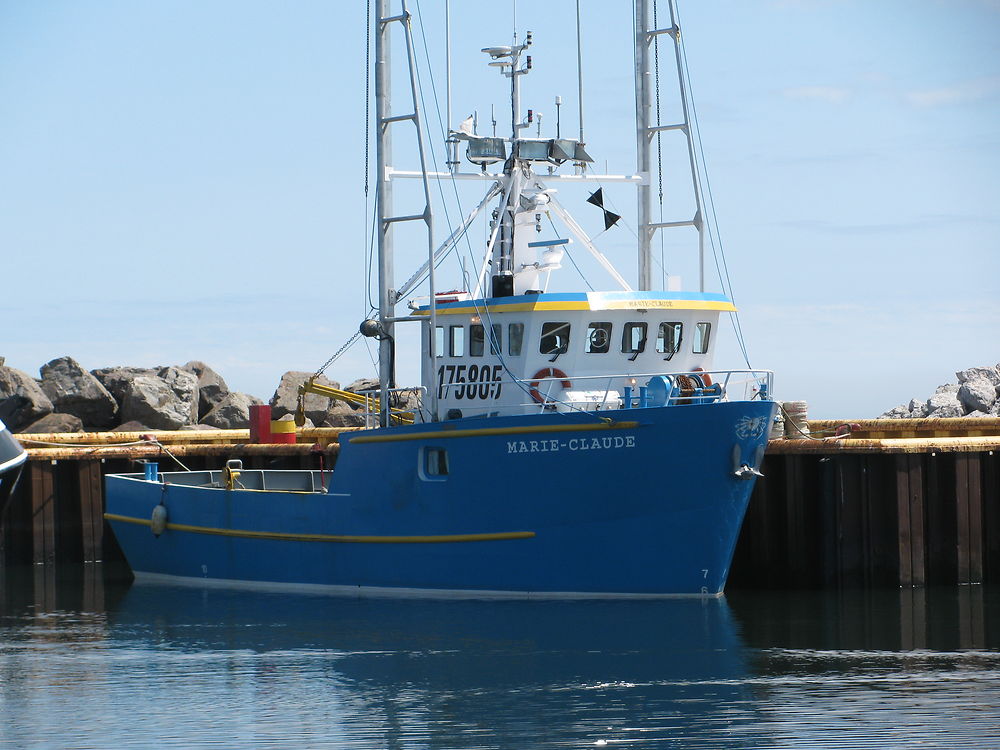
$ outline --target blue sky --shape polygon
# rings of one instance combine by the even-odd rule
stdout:
[[[177,364],[200,358],[220,371],[233,388],[268,398],[285,369],[315,370],[352,334],[365,313],[364,76],[364,3],[321,3],[0,1],[0,249],[2,276],[0,357],[31,374],[52,358],[69,354],[86,366]],[[703,2],[680,4],[683,28],[712,192],[752,365],[776,371],[777,397],[808,400],[816,417],[867,418],[953,379],[955,369],[1000,362],[1000,3],[986,0]],[[586,142],[600,169],[632,171],[631,4],[584,1]],[[539,10],[518,4],[518,27],[535,31],[534,72],[524,81],[524,106],[543,112],[543,135],[554,135],[554,95],[563,96],[563,134],[577,131],[573,1],[553,0]],[[478,48],[511,40],[511,6],[454,1],[455,102],[452,125],[477,110],[481,132],[488,131],[490,101],[502,103],[503,85]],[[605,189],[625,220],[598,241],[627,277],[634,278],[634,211],[626,188]],[[438,93],[443,93],[442,3],[420,3]],[[675,143],[666,145],[667,212],[684,213],[686,183]],[[332,367],[330,376],[343,382],[372,373],[371,356],[359,344]],[[666,265],[693,284],[692,254],[673,238],[665,241]],[[567,189],[559,197],[597,235],[601,216]],[[425,249],[401,236],[397,275],[405,279]],[[671,117],[669,48],[661,49],[664,122]],[[731,335],[724,339],[715,366],[742,364]],[[440,132],[425,71],[426,120]],[[460,285],[458,272],[446,264],[440,286]],[[416,381],[416,365],[403,365],[400,379]],[[595,287],[607,283],[581,261]],[[579,283],[567,272],[564,289]]]

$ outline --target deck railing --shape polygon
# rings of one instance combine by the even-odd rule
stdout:
[[[565,377],[558,375],[540,378],[523,378],[507,377],[489,384],[501,393],[513,389],[524,396],[514,403],[505,397],[501,405],[470,400],[460,406],[447,409],[439,418],[448,419],[537,413],[582,411],[595,412],[626,408],[645,408],[661,406],[683,406],[730,401],[769,399],[772,392],[773,372],[764,370],[694,370],[677,372],[611,374]],[[390,389],[390,398],[411,397],[416,391],[419,403],[398,408],[411,409],[415,422],[428,422],[433,420],[424,405],[425,388]],[[377,402],[378,391],[359,392],[370,406],[363,411],[367,428],[378,425],[379,415],[373,407]],[[442,385],[442,397],[447,398],[450,389],[464,387],[469,384]]]

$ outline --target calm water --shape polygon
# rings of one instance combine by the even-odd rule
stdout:
[[[769,748],[773,747],[1000,748],[1000,590],[980,587],[912,592],[813,594],[731,593],[726,600],[639,602],[554,602],[363,600],[148,585],[114,586],[90,570],[60,576],[42,569],[7,572],[0,581],[0,746],[7,748]]]

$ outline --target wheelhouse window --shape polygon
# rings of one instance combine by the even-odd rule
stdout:
[[[659,324],[656,345],[656,351],[660,353],[670,354],[674,354],[679,351],[680,345],[682,338],[682,322],[663,322]]]
[[[711,331],[711,323],[707,322],[699,322],[696,326],[693,345],[693,352],[697,354],[703,354],[708,351]]]
[[[435,353],[438,358],[443,357],[445,353],[445,334],[443,326],[436,326],[435,331]]]
[[[591,322],[588,326],[585,348],[585,353],[607,353],[610,349],[612,327],[612,323],[608,322]]]
[[[469,355],[475,357],[483,357],[485,348],[485,330],[483,325],[479,324],[471,324],[469,331]]]
[[[570,329],[570,323],[566,322],[548,322],[542,324],[542,332],[540,342],[539,352],[543,354],[561,354],[567,352],[569,347]]]
[[[465,330],[464,326],[450,326],[449,331],[449,355],[452,357],[459,357],[464,356],[465,334]]]
[[[522,351],[522,347],[524,326],[523,323],[511,323],[508,327],[508,354],[512,356],[519,356]]]
[[[502,349],[502,326],[499,324],[492,324],[490,330],[489,351],[491,355],[497,355],[501,353]]]
[[[637,354],[644,351],[647,339],[647,323],[643,322],[632,322],[624,324],[621,349],[623,353]]]

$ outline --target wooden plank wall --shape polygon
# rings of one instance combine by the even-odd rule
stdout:
[[[1000,581],[1000,452],[987,451],[980,453],[787,454],[767,455],[764,464],[765,477],[757,482],[737,548],[729,580],[729,588],[828,588],[921,586],[931,584],[974,584]]]

